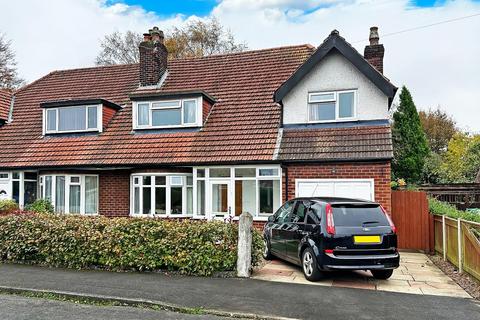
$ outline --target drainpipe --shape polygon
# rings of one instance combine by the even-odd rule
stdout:
[[[288,201],[289,182],[288,173],[288,167],[282,165],[282,172],[284,172],[285,176],[285,201]]]

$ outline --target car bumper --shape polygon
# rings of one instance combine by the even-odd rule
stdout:
[[[325,270],[360,270],[383,269],[394,269],[399,267],[400,256],[397,251],[395,253],[379,255],[345,255],[325,254],[320,261],[323,261],[319,266],[320,269]]]

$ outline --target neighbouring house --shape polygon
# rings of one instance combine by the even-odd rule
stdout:
[[[390,211],[390,165],[392,149],[389,109],[397,89],[383,74],[384,47],[379,41],[377,28],[373,27],[363,57],[335,29],[317,49],[307,44],[196,58],[168,60],[162,32],[157,27],[146,33],[140,47],[140,63],[54,71],[11,94],[5,91],[0,98],[0,189],[22,207],[38,198],[50,199],[57,212],[91,215],[213,218],[250,212],[257,221],[264,221],[279,208],[282,202],[296,196],[343,196],[375,200]]]

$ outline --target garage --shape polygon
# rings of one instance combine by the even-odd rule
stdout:
[[[322,196],[343,197],[361,199],[374,201],[374,179],[297,179],[295,182],[296,197],[318,197]]]

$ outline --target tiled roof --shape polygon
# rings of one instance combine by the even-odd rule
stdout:
[[[310,160],[321,161],[344,160],[361,160],[392,159],[393,153],[391,135],[391,130],[389,125],[383,125],[381,126],[363,126],[339,128],[303,129],[284,129],[278,157],[279,160],[290,161]]]
[[[9,113],[12,94],[9,90],[0,89],[0,120],[6,121],[8,118]]]
[[[16,92],[13,122],[0,128],[0,167],[100,166],[211,163],[245,161],[272,161],[274,153],[280,120],[280,106],[273,101],[273,92],[314,52],[310,45],[302,45],[199,58],[169,61],[168,76],[160,92],[172,92],[202,90],[214,97],[216,102],[204,127],[199,131],[157,131],[153,133],[132,132],[132,105],[127,96],[138,88],[138,64],[55,71]],[[99,99],[105,99],[125,107],[114,116],[105,132],[97,135],[53,136],[42,137],[42,111],[40,107],[41,102],[75,99]]]

